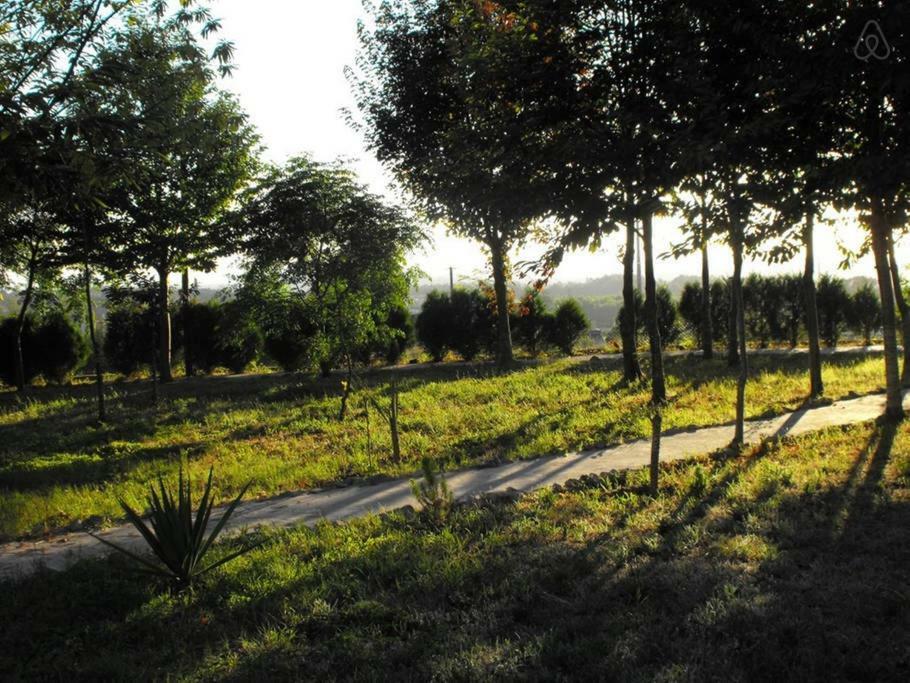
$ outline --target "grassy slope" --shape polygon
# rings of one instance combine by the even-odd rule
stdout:
[[[570,492],[542,491],[518,501],[459,508],[444,529],[398,514],[346,524],[271,533],[267,544],[219,570],[194,591],[172,595],[126,574],[120,560],[86,562],[64,574],[35,576],[20,586],[0,586],[0,669],[13,675],[100,679],[184,678],[470,680],[492,677],[600,680],[906,680],[910,674],[910,444],[910,426],[877,428],[867,425],[813,435],[755,450],[739,458],[707,458],[666,468],[659,498],[645,496],[645,471],[614,476]]]
[[[112,401],[110,424],[96,428],[90,391],[75,399],[61,396],[0,414],[0,539],[50,531],[80,519],[102,524],[119,517],[118,494],[141,506],[147,484],[160,474],[174,474],[182,457],[188,457],[193,475],[199,482],[212,464],[224,499],[231,497],[252,478],[251,496],[262,496],[376,474],[399,475],[414,472],[421,455],[428,455],[449,467],[536,456],[648,436],[647,387],[620,388],[615,364],[560,361],[505,374],[442,378],[448,370],[417,374],[403,380],[401,400],[402,446],[406,460],[398,464],[391,460],[387,427],[375,413],[371,417],[372,456],[368,455],[363,395],[376,388],[355,392],[350,418],[338,423],[337,382],[314,398],[299,378],[274,376],[196,381],[171,387],[156,416],[147,405],[148,398],[127,397]],[[732,419],[736,379],[722,361],[707,364],[678,357],[668,362],[670,405],[663,424],[669,429],[725,423]],[[806,393],[805,359],[757,359],[748,394],[748,417],[779,413],[800,406]],[[826,365],[826,387],[831,398],[879,390],[882,378],[880,359],[840,360]]]

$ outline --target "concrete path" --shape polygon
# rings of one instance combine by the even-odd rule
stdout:
[[[495,467],[469,469],[448,473],[447,480],[456,497],[461,499],[482,494],[512,490],[526,492],[591,474],[643,467],[649,463],[650,441],[640,440],[608,448],[510,463]],[[340,521],[415,504],[408,480],[400,479],[379,484],[298,493],[265,500],[243,503],[238,507],[227,528],[235,532],[262,525],[285,527],[302,524],[313,524],[320,520]],[[833,426],[853,424],[875,419],[883,412],[885,399],[882,394],[837,402],[823,407],[801,410],[770,419],[747,422],[745,436],[748,443],[757,443],[770,437],[801,434]],[[43,540],[0,544],[0,579],[26,576],[41,565],[61,571],[81,558],[103,556],[112,551],[86,533],[76,532]],[[697,429],[665,436],[662,443],[662,461],[673,461],[722,449],[732,441],[733,425]],[[103,538],[132,549],[143,549],[143,541],[131,526],[120,526],[100,533]],[[910,408],[909,394],[905,399],[905,407]]]

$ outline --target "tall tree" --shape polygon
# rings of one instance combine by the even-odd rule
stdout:
[[[894,283],[900,280],[896,262],[890,256],[894,227],[903,221],[910,198],[910,131],[906,125],[910,107],[909,58],[906,47],[910,42],[910,7],[905,3],[854,2],[832,0],[824,5],[827,10],[824,36],[819,37],[819,54],[830,77],[823,81],[825,88],[813,102],[819,117],[831,117],[836,133],[832,147],[832,162],[835,184],[835,206],[859,212],[867,228],[876,269],[882,309],[886,386],[886,416],[895,419],[903,418],[902,392],[897,343],[895,307],[897,301]]]
[[[405,255],[424,240],[423,232],[406,212],[382,200],[358,183],[352,172],[341,164],[324,165],[299,156],[270,171],[246,193],[233,222],[248,263],[248,278],[259,279],[263,273],[278,277],[291,288],[319,327],[319,361],[326,370],[339,361],[346,366],[349,375],[341,411],[343,418],[357,349],[373,342],[386,344],[396,332],[388,326],[389,312],[406,303],[410,288],[416,280],[416,272],[405,267]]]
[[[768,75],[770,61],[768,51],[774,48],[763,43],[763,36],[776,29],[776,18],[760,0],[737,3],[720,13],[712,3],[692,0],[684,7],[688,18],[675,57],[680,63],[681,76],[692,94],[686,114],[691,151],[686,156],[697,161],[691,172],[704,173],[706,161],[716,183],[716,194],[725,227],[723,238],[731,248],[733,264],[731,287],[731,336],[736,338],[739,359],[734,446],[742,446],[744,439],[745,393],[749,373],[743,295],[743,262],[747,251],[766,237],[767,227],[761,217],[761,181],[767,165],[768,149],[775,144],[773,120],[767,116],[771,101],[771,82]]]
[[[527,237],[530,226],[550,211],[555,182],[548,152],[564,112],[563,103],[577,91],[568,69],[556,69],[553,62],[568,59],[559,32],[550,27],[544,2],[528,4],[541,12],[527,13],[523,3],[462,0],[397,0],[378,4],[370,25],[360,26],[361,49],[356,72],[350,73],[368,145],[416,200],[430,219],[444,223],[452,232],[482,242],[489,255],[497,306],[497,362],[507,365],[513,359],[508,304],[509,250]]]
[[[229,253],[228,232],[220,227],[219,219],[254,168],[256,136],[235,99],[215,89],[209,59],[194,38],[182,25],[150,21],[136,22],[117,34],[111,45],[100,52],[89,77],[94,87],[86,92],[83,116],[106,117],[116,130],[103,153],[129,164],[129,170],[117,178],[104,200],[120,222],[120,272],[150,269],[157,273],[160,318],[159,362],[162,380],[171,380],[171,325],[169,309],[169,274],[185,268],[211,270],[217,257]]]
[[[697,252],[701,260],[701,283],[699,300],[699,334],[703,359],[710,360],[714,358],[714,341],[715,331],[713,326],[711,280],[708,248],[713,235],[719,228],[721,217],[717,215],[718,207],[710,174],[696,174],[682,180],[672,204],[672,211],[683,218],[687,239],[680,244],[673,245],[670,252],[672,256],[677,257]]]
[[[16,273],[24,279],[25,285],[20,298],[16,329],[16,386],[19,391],[24,391],[26,387],[25,363],[22,337],[30,307],[34,299],[35,289],[39,282],[55,280],[59,276],[62,263],[61,246],[63,235],[55,215],[38,202],[28,207],[21,207],[15,214],[5,216],[6,220],[0,227],[0,238],[4,245],[3,253],[0,257],[0,268]]]

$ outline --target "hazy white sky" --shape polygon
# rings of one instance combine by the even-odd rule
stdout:
[[[390,183],[386,173],[364,148],[360,136],[348,127],[340,110],[354,107],[344,68],[353,63],[357,47],[356,24],[362,13],[362,0],[216,0],[212,10],[223,19],[222,36],[235,42],[237,70],[222,86],[236,93],[261,133],[269,159],[279,162],[291,155],[306,152],[325,162],[340,157],[352,159],[363,180],[378,192],[389,192]],[[485,276],[487,269],[478,244],[452,237],[437,228],[432,246],[412,257],[413,263],[421,267],[434,282],[448,281],[448,267],[455,267],[457,278],[470,279]],[[555,277],[559,281],[579,281],[622,271],[618,256],[621,238],[613,237],[599,253],[576,253],[567,258]],[[855,248],[861,239],[861,232],[852,224],[817,229],[817,261],[819,270],[834,271],[840,262],[839,240]],[[698,257],[660,262],[656,268],[660,279],[701,272]],[[659,220],[656,226],[659,253],[681,237],[672,220]],[[732,265],[728,249],[719,245],[711,250],[712,268],[717,275],[730,274]],[[774,267],[761,263],[748,263],[748,271],[797,271],[801,266],[797,263]],[[201,284],[222,284],[231,270],[227,265],[214,274],[199,277]],[[857,263],[846,275],[873,275],[873,263],[868,257]],[[902,245],[898,255],[903,264],[910,262],[910,247]],[[522,259],[538,254],[541,248],[529,247],[516,257]]]

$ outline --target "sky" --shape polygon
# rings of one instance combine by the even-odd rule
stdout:
[[[390,177],[365,148],[360,134],[349,128],[342,111],[356,109],[344,70],[354,63],[357,47],[356,25],[363,12],[361,0],[217,0],[212,3],[213,12],[222,19],[222,37],[235,42],[237,71],[220,86],[235,93],[260,132],[269,161],[281,162],[294,154],[308,153],[321,162],[347,158],[372,190],[396,198]],[[424,250],[410,256],[411,263],[421,268],[432,282],[447,282],[449,267],[455,268],[456,279],[467,282],[486,276],[485,258],[478,243],[447,235],[442,228],[432,228],[433,243]],[[621,272],[620,249],[622,238],[614,235],[599,251],[569,254],[553,279],[562,282],[580,281]],[[842,260],[839,243],[854,250],[862,243],[862,230],[847,220],[819,226],[816,232],[816,261],[819,272],[835,272]],[[661,260],[656,267],[658,279],[669,280],[680,275],[699,275],[699,256],[677,259]],[[676,220],[659,218],[655,223],[656,251],[661,254],[683,239]],[[719,276],[732,273],[732,259],[727,248],[718,244],[709,250],[713,273]],[[235,266],[224,262],[215,273],[198,276],[202,286],[221,286],[229,280]],[[745,265],[746,272],[795,272],[801,270],[800,262],[774,266],[752,260]],[[873,261],[868,256],[855,263],[843,276],[874,275]],[[513,254],[513,260],[529,260],[542,253],[542,247],[532,244]],[[898,260],[910,263],[910,243],[898,246]]]

